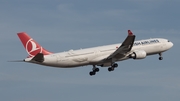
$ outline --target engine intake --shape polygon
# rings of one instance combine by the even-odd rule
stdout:
[[[137,59],[142,59],[146,58],[147,54],[144,50],[137,50],[133,52],[130,56],[130,58]]]

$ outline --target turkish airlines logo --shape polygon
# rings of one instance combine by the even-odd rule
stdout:
[[[34,56],[38,53],[42,53],[42,47],[36,44],[33,39],[29,39],[26,44],[26,50],[30,57]]]

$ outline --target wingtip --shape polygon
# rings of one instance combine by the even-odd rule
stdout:
[[[132,30],[128,30],[128,35],[131,36],[134,34],[130,31]]]

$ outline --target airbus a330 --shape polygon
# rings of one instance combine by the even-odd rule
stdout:
[[[129,59],[143,59],[147,57],[145,56],[158,54],[159,56],[159,60],[163,60],[162,53],[170,49],[173,45],[173,43],[167,39],[159,38],[154,38],[136,41],[135,40],[135,36],[129,29],[128,31],[128,35],[125,40],[121,43],[109,45],[90,48],[76,50],[72,50],[64,52],[57,53],[53,53],[46,50],[34,40],[27,34],[25,32],[21,32],[17,34],[21,41],[24,47],[28,54],[28,57],[23,60],[25,62],[33,63],[41,65],[56,67],[61,68],[72,68],[82,66],[92,65],[92,71],[89,72],[89,75],[95,75],[98,71],[99,73],[99,68],[96,66],[104,67],[108,67],[108,71],[114,71],[114,69],[118,67],[118,66],[117,62]]]

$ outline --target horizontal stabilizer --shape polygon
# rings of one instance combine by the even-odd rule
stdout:
[[[7,61],[10,62],[24,62],[24,60],[13,60],[11,61]]]
[[[41,62],[45,61],[44,60],[44,54],[42,53],[37,53],[39,54],[35,55],[36,56],[32,58],[32,61]]]

